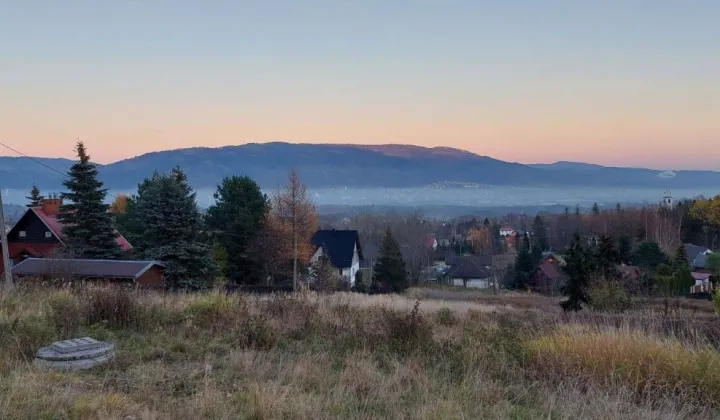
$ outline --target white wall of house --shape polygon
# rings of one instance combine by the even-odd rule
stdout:
[[[468,279],[467,284],[467,288],[489,288],[492,286],[489,279]],[[465,285],[462,278],[458,278],[451,279],[453,285],[462,287]]]
[[[352,262],[350,267],[339,269],[338,268],[338,272],[343,279],[350,282],[351,285],[354,285],[355,281],[355,277],[356,273],[360,270],[360,263],[358,249],[355,243]],[[319,247],[310,260],[312,264],[316,263],[323,254],[323,250],[322,247]]]

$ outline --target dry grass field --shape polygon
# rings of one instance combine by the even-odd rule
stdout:
[[[449,289],[411,289],[403,296],[370,296],[346,293],[328,295],[266,296],[230,295],[214,292],[193,295],[124,292],[116,289],[91,288],[80,291],[37,289],[19,289],[0,297],[0,418],[5,419],[432,419],[713,419],[720,415],[720,324],[706,302],[687,302],[665,318],[658,303],[648,302],[642,308],[620,314],[589,312],[572,315],[561,314],[554,299],[518,294],[497,295]],[[88,335],[116,344],[117,359],[106,366],[83,372],[53,372],[33,365],[34,351],[54,340]]]

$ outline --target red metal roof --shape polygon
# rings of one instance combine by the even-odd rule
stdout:
[[[60,241],[64,241],[65,237],[62,232],[62,225],[55,215],[49,215],[44,212],[41,206],[33,207],[30,210],[34,212],[43,222]],[[122,235],[118,234],[116,241],[123,251],[127,251],[133,248],[132,246]]]

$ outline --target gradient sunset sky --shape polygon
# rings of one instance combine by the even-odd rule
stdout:
[[[720,1],[621,0],[513,1],[448,0],[220,1],[120,0],[0,1],[0,141],[31,155],[71,157],[75,138],[84,139],[95,161],[109,162],[155,150],[271,141],[374,144],[393,143],[456,147],[506,160],[528,163],[574,160],[620,166],[720,169]]]

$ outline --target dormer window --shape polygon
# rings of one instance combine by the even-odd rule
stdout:
[[[50,231],[46,231],[45,234],[45,238],[52,238],[52,232]]]
[[[26,231],[21,230],[21,231],[18,232],[18,236],[21,238],[26,238]]]

